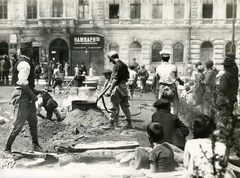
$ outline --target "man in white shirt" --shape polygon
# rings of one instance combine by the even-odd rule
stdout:
[[[179,109],[179,99],[178,95],[176,82],[178,81],[181,85],[183,85],[183,81],[180,80],[178,76],[178,71],[177,67],[173,64],[169,63],[170,56],[171,54],[170,52],[160,51],[160,55],[162,60],[162,64],[161,64],[156,68],[156,72],[159,77],[159,90],[158,99],[159,99],[163,98],[168,100],[169,102],[173,104],[173,114],[178,115]]]
[[[13,69],[13,73],[12,80],[14,86],[15,86],[14,90],[12,94],[12,101],[14,108],[14,117],[13,128],[7,140],[4,151],[6,155],[11,156],[11,148],[14,141],[16,137],[21,131],[27,120],[30,128],[30,132],[32,139],[32,151],[43,151],[39,144],[38,140],[37,127],[38,119],[37,121],[35,102],[38,99],[34,92],[34,86],[35,88],[34,79],[34,67],[32,63],[32,42],[27,42],[25,43],[21,43],[21,49],[20,47],[21,54]]]

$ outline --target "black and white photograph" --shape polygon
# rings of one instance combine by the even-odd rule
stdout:
[[[240,92],[239,88],[240,46],[240,0],[0,0],[0,178],[240,178]]]

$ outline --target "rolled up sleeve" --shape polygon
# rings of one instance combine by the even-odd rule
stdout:
[[[28,85],[29,81],[28,83],[28,77],[30,73],[30,65],[25,61],[23,61],[19,63],[17,67],[18,72],[19,71],[18,75],[18,79],[17,84],[20,85]]]

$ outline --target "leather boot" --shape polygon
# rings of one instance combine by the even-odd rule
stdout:
[[[133,128],[130,120],[127,120],[127,124],[123,126],[123,129],[132,129]]]
[[[114,121],[112,119],[107,125],[102,128],[106,130],[113,129],[114,129]]]
[[[15,135],[10,134],[10,136],[8,138],[4,151],[10,151],[11,153],[11,148],[14,141],[16,137]]]
[[[43,151],[42,147],[40,146],[38,140],[37,127],[30,127],[30,132],[32,139],[32,150],[35,151]]]

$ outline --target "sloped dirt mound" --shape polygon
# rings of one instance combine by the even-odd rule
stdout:
[[[101,127],[106,124],[108,120],[102,111],[100,110],[89,109],[88,111],[83,111],[76,109],[67,114],[66,118],[62,122],[46,120],[39,120],[38,129],[38,137],[40,142],[44,142],[45,148],[49,150],[53,149],[54,145],[68,145],[75,144],[75,142],[79,142],[80,139],[93,135],[103,134],[104,130]],[[26,125],[20,134],[21,137],[30,137],[28,126]]]

